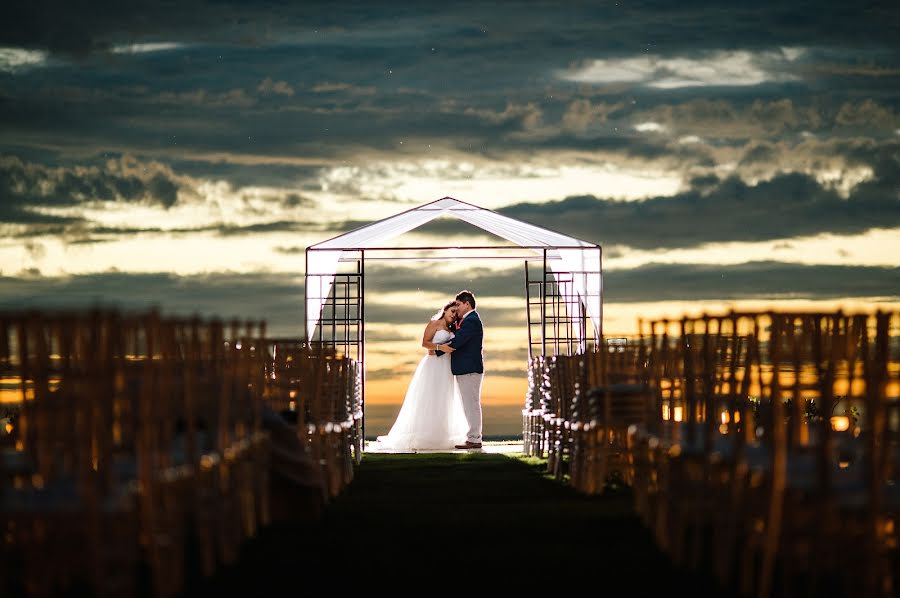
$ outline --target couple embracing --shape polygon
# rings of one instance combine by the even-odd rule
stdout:
[[[484,371],[483,360],[483,327],[479,315],[475,310],[476,302],[473,292],[464,290],[442,308],[425,327],[422,346],[430,351],[419,363],[410,383],[400,413],[387,436],[380,436],[370,449],[406,450],[415,449],[479,449],[482,445],[482,425],[481,392]]]

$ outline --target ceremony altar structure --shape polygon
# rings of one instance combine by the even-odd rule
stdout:
[[[493,211],[449,197],[445,197],[309,246],[306,251],[305,298],[305,327],[308,344],[335,348],[361,364],[362,404],[365,409],[365,266],[367,261],[523,260],[524,276],[529,358],[538,355],[568,355],[585,352],[602,338],[602,246],[502,215]],[[442,216],[455,217],[513,244],[388,247],[384,243]]]

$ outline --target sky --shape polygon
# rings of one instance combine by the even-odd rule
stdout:
[[[112,304],[134,309],[158,304],[165,312],[264,318],[275,336],[302,336],[304,248],[368,222],[447,196],[603,245],[605,331],[633,335],[638,320],[728,309],[898,309],[900,301],[900,5],[889,2],[613,2],[305,3],[201,1],[117,3],[45,1],[0,8],[0,307]],[[512,410],[524,400],[525,337],[522,263],[482,262],[383,262],[367,265],[368,397],[371,403],[398,404],[420,355],[419,340],[428,318],[462,287],[475,291],[488,334],[485,403]],[[437,222],[396,241],[405,245],[480,244],[496,240],[466,225]]]

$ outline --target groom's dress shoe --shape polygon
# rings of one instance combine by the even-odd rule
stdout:
[[[482,448],[482,443],[476,443],[467,441],[465,444],[455,445],[455,448],[460,449],[471,449]]]

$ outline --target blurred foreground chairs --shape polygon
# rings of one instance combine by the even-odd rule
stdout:
[[[573,355],[539,356],[532,359],[529,374],[529,390],[523,415],[524,452],[533,456],[548,457],[548,471],[558,479],[566,478],[576,488],[588,493],[602,493],[608,476],[616,476],[627,482],[631,480],[633,466],[626,448],[627,431],[630,425],[648,420],[651,399],[644,366],[645,352],[642,343],[604,345],[602,350]]]
[[[332,348],[315,345],[309,348],[304,342],[293,340],[277,340],[272,343],[273,358],[267,377],[270,386],[265,397],[273,409],[288,418],[297,428],[304,450],[309,452],[318,469],[314,475],[321,477],[325,499],[338,495],[353,480],[353,467],[360,462],[363,449],[361,387],[361,373],[359,363],[339,354]]]
[[[348,459],[333,458],[307,430],[286,429],[271,409],[281,397],[271,344],[265,338],[265,324],[255,322],[163,318],[154,312],[126,316],[111,309],[73,312],[0,313],[0,383],[5,403],[15,398],[20,405],[0,448],[0,594],[54,595],[64,593],[173,596],[182,593],[188,578],[210,574],[237,559],[240,543],[271,521],[272,460],[279,457],[311,465],[316,494],[322,495],[323,479],[346,481]],[[356,367],[339,356],[308,353],[309,373],[288,392],[305,392],[311,419],[338,420],[344,413],[323,412],[323,405],[352,404],[349,373]],[[316,449],[326,477],[312,466]]]
[[[548,470],[585,493],[600,493],[613,476],[630,486],[637,513],[675,563],[715,574],[722,586],[748,596],[822,594],[890,596],[898,593],[898,517],[900,513],[900,314],[849,315],[841,313],[768,313],[731,313],[648,323],[639,342],[580,355],[537,358],[531,362],[531,398],[523,423],[543,420],[543,429],[533,425],[526,447],[530,454],[548,457]]]
[[[887,412],[897,396],[896,382],[890,391],[889,373],[899,359],[889,348],[897,331],[896,314],[848,315],[837,313],[738,314],[650,324],[650,383],[656,394],[658,416],[644,431],[634,430],[635,451],[650,456],[652,487],[636,490],[636,496],[654,493],[653,510],[642,515],[655,531],[659,544],[676,562],[696,568],[709,567],[725,587],[736,587],[745,595],[824,593],[890,595],[895,591],[896,519],[898,514],[896,424],[888,425]]]

